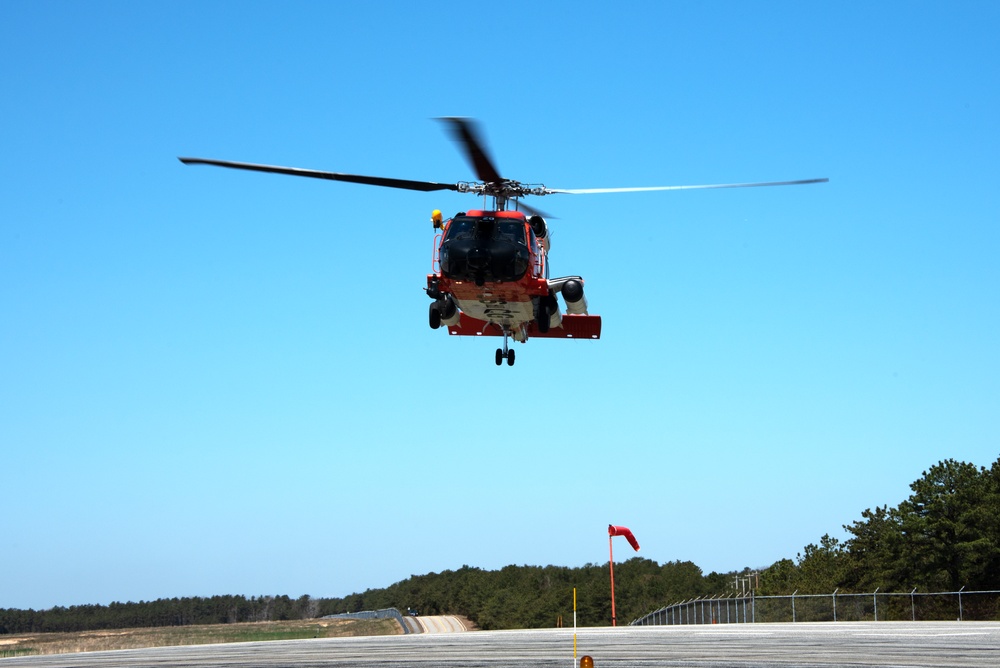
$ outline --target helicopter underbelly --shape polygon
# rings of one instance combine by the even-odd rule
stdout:
[[[471,317],[488,322],[492,322],[513,327],[523,323],[530,322],[534,317],[534,306],[532,300],[520,301],[508,300],[500,296],[483,295],[475,299],[457,299],[456,303],[463,313]]]

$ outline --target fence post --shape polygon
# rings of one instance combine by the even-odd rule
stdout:
[[[962,593],[965,587],[964,584],[958,593],[959,607],[959,621],[963,621]]]
[[[797,592],[797,588],[791,595],[792,618],[792,622],[795,623],[796,619],[795,600],[795,595]]]
[[[833,621],[836,622],[837,620],[836,594],[840,587],[834,589],[832,596],[833,604]]]
[[[877,593],[880,587],[877,587],[875,591],[874,593],[873,591],[874,611],[874,621],[878,622],[877,611]]]
[[[915,621],[915,609],[914,594],[916,590],[916,587],[914,587],[910,594],[911,600],[911,621]]]

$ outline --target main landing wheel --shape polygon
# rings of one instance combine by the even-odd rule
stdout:
[[[549,305],[546,299],[539,300],[537,310],[536,325],[539,333],[544,334],[549,331],[550,319],[551,314],[549,309]]]
[[[508,366],[513,366],[515,361],[515,351],[512,349],[507,350],[505,353],[503,349],[497,348],[495,357],[496,365],[501,366],[505,358]]]
[[[511,333],[506,324],[503,328],[503,348],[498,348],[496,351],[496,356],[495,361],[498,366],[502,365],[503,360],[506,359],[508,366],[514,366],[515,354],[514,350],[508,348],[508,338]]]

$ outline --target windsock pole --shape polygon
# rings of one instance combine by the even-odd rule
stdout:
[[[609,566],[610,572],[611,596],[612,626],[616,626],[615,595],[614,586],[613,557],[613,549],[612,536],[609,536]]]
[[[613,558],[613,544],[612,540],[614,536],[624,536],[634,550],[638,551],[640,547],[631,530],[626,527],[622,526],[609,525],[608,529],[609,537],[609,564],[611,584],[611,598],[612,626],[616,626],[615,594],[614,589]]]

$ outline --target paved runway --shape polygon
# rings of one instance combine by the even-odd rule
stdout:
[[[1000,666],[1000,623],[967,622],[826,623],[595,628],[578,630],[578,653],[592,655],[596,668],[659,667],[739,668],[808,668],[846,666],[853,668],[958,668]],[[404,666],[435,668],[526,666],[574,668],[571,629],[509,631],[307,640],[165,648],[51,656],[0,659],[0,668],[136,667],[179,668],[293,666],[308,668],[355,666],[366,668],[400,668]]]
[[[407,616],[403,617],[403,623],[409,633],[444,633],[467,632],[466,627],[458,617],[446,615],[438,616]]]

